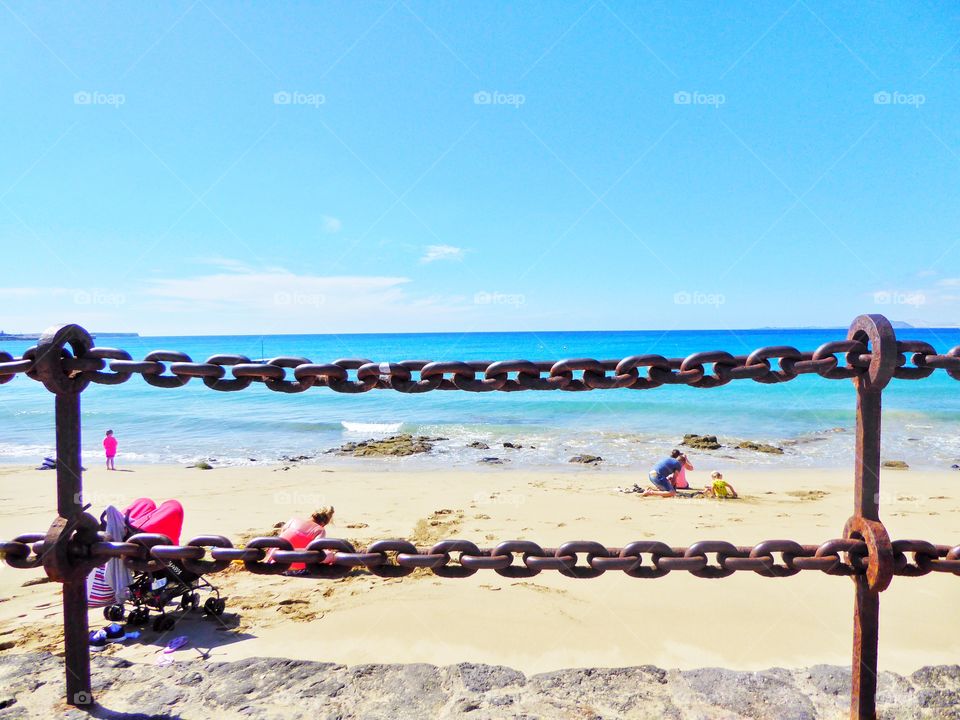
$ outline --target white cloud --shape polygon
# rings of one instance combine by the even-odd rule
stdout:
[[[242,273],[247,273],[252,271],[252,267],[241,261],[236,259],[217,256],[210,256],[208,257],[200,257],[193,260],[194,263],[214,267],[224,271]]]
[[[931,277],[936,275],[937,271],[930,269],[924,269],[926,270],[921,270],[916,273],[916,277]]]
[[[323,215],[322,218],[322,227],[325,233],[334,234],[338,232],[342,229],[342,223],[340,219],[331,216]]]
[[[943,287],[960,287],[960,278],[945,278],[938,281],[936,285]]]
[[[449,245],[430,245],[425,248],[425,253],[420,259],[420,263],[428,263],[440,260],[462,260],[465,254],[465,249]]]
[[[165,300],[207,303],[215,306],[246,310],[261,309],[274,309],[281,305],[297,305],[296,298],[302,298],[300,304],[341,306],[345,305],[356,306],[396,298],[401,286],[409,282],[408,278],[379,276],[330,276],[298,275],[282,269],[269,269],[259,272],[218,273],[190,278],[153,280],[148,282],[144,291],[146,295]]]

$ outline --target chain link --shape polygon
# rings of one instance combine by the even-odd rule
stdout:
[[[94,347],[82,358],[74,358],[67,349],[61,361],[65,375],[100,384],[121,384],[138,374],[152,387],[178,388],[199,377],[207,387],[220,391],[240,391],[257,382],[277,392],[298,393],[313,387],[325,387],[340,393],[364,393],[378,388],[413,394],[439,390],[459,390],[471,392],[542,390],[584,391],[622,388],[643,390],[665,385],[686,385],[708,389],[746,378],[764,384],[787,382],[807,373],[830,379],[847,379],[865,376],[873,356],[863,343],[852,339],[827,342],[812,352],[802,352],[791,346],[765,346],[745,355],[735,356],[723,351],[697,352],[683,358],[670,359],[654,354],[632,356],[618,360],[570,359],[555,361],[506,360],[498,361],[409,361],[376,363],[364,358],[343,358],[330,363],[316,364],[304,357],[278,357],[257,363],[244,356],[221,354],[196,363],[185,353],[162,350],[149,353],[140,361],[133,360],[126,350]],[[894,377],[911,381],[928,377],[937,369],[944,369],[952,379],[960,380],[960,345],[941,355],[926,341],[897,341],[898,357]],[[36,348],[29,348],[20,359],[0,351],[0,385],[20,374],[33,375]]]
[[[620,571],[633,578],[654,579],[675,571],[685,571],[699,578],[720,579],[739,571],[752,572],[765,577],[787,577],[809,569],[833,575],[859,575],[865,573],[869,562],[867,545],[861,540],[831,539],[819,545],[804,545],[785,539],[766,540],[753,546],[737,546],[725,541],[701,541],[686,547],[671,547],[659,541],[635,541],[621,548],[607,547],[595,541],[569,541],[556,548],[544,548],[532,541],[510,540],[484,550],[468,540],[450,539],[420,549],[407,540],[378,540],[359,552],[348,540],[327,538],[312,541],[304,550],[294,550],[288,540],[278,537],[257,537],[239,548],[223,535],[202,535],[176,546],[164,535],[143,533],[133,535],[124,542],[111,542],[100,532],[99,541],[90,546],[90,556],[103,562],[111,558],[123,558],[134,571],[155,571],[161,562],[179,561],[189,571],[204,574],[219,573],[238,561],[247,572],[269,575],[281,574],[294,563],[304,564],[310,577],[339,578],[359,567],[383,577],[403,577],[423,567],[444,578],[464,578],[486,569],[508,578],[527,578],[552,569],[570,578],[595,578],[609,571]],[[894,575],[913,577],[938,572],[960,574],[960,546],[938,545],[922,540],[894,540]],[[0,553],[8,566],[24,569],[41,567],[44,533],[18,535],[13,541],[0,542]]]

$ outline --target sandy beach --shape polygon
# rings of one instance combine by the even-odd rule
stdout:
[[[173,632],[190,636],[190,646],[174,655],[181,662],[273,656],[344,663],[456,663],[464,661],[507,665],[529,673],[576,667],[608,667],[650,664],[679,669],[713,666],[744,670],[849,662],[852,597],[851,580],[811,571],[777,581],[746,572],[721,581],[702,580],[678,571],[658,580],[638,580],[613,572],[592,580],[574,580],[549,571],[525,580],[508,579],[486,570],[466,579],[443,579],[424,572],[398,581],[359,572],[341,581],[259,576],[231,570],[210,577],[228,599],[223,622],[188,615]],[[658,539],[675,546],[709,538],[750,545],[764,539],[788,538],[811,544],[838,537],[852,507],[851,470],[777,470],[727,475],[743,497],[736,501],[642,498],[616,491],[637,481],[636,475],[597,469],[558,471],[395,472],[386,462],[381,470],[352,471],[315,464],[202,470],[173,466],[136,466],[128,473],[92,468],[85,475],[86,499],[97,513],[107,504],[123,505],[137,496],[181,499],[186,511],[183,539],[207,532],[227,535],[237,544],[315,506],[332,503],[338,510],[327,536],[345,538],[360,549],[373,539],[403,537],[425,546],[443,538],[468,538],[483,547],[508,539],[530,539],[545,547],[576,539],[592,539],[613,547],[635,540]],[[960,628],[945,620],[960,602],[960,585],[955,577],[933,574],[918,579],[896,578],[882,598],[880,667],[909,673],[924,665],[955,662],[960,650]],[[886,472],[883,478],[882,515],[893,539],[920,538],[955,544],[960,497],[958,473]],[[43,570],[22,571],[4,567],[0,575],[0,633],[5,653],[60,649],[58,586],[41,582]],[[13,466],[0,468],[0,493],[7,509],[0,521],[0,537],[46,529],[53,515],[55,474]],[[140,639],[105,651],[134,662],[152,663],[166,639],[147,629]],[[105,625],[100,609],[92,611],[91,628]],[[690,483],[701,484],[707,473],[693,472]]]

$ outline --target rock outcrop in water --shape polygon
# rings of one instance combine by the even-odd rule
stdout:
[[[346,443],[339,448],[335,448],[327,452],[358,457],[373,457],[406,456],[422,453],[427,453],[432,450],[434,442],[446,439],[444,438],[433,438],[425,436],[413,436],[409,434],[402,434],[380,439],[373,439],[357,442]]]
[[[567,461],[571,463],[594,464],[601,462],[603,458],[599,456],[587,454],[580,454],[572,457]]]
[[[685,434],[683,439],[680,445],[688,446],[698,450],[714,450],[723,447],[718,441],[716,436],[710,435]]]
[[[427,664],[342,666],[338,664],[270,658],[253,658],[234,662],[184,661],[162,668],[94,654],[92,662],[94,688],[99,705],[94,717],[109,719],[202,717],[300,720],[380,718],[398,720],[429,718],[488,720],[506,718],[579,718],[583,720],[689,718],[824,720],[849,716],[850,669],[823,665],[797,669],[777,668],[756,672],[708,668],[684,671],[665,670],[652,666],[560,670],[528,676],[508,667],[464,663],[439,667]],[[40,720],[57,717],[73,720],[89,720],[88,711],[58,707],[64,688],[62,659],[43,653],[0,655],[0,717]],[[956,718],[960,700],[960,665],[926,667],[906,676],[885,672],[880,673],[877,701],[879,717],[889,720]]]
[[[784,452],[783,448],[764,443],[759,443],[751,441],[742,441],[736,445],[736,448],[771,454],[783,454]]]

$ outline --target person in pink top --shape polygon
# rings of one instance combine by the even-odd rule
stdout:
[[[113,430],[107,429],[105,437],[103,441],[103,446],[105,451],[106,461],[106,468],[109,470],[115,470],[114,461],[116,455],[118,443],[117,439],[114,436]]]
[[[279,536],[289,541],[295,550],[305,549],[312,541],[326,537],[326,525],[330,523],[334,514],[334,508],[330,506],[318,510],[312,514],[310,521],[295,517],[288,520],[279,532]],[[288,572],[296,572],[305,570],[305,565],[301,563],[292,563]],[[331,564],[333,560],[332,554],[328,554],[324,561],[325,564]],[[266,561],[271,561],[274,550],[270,550],[266,555]]]

